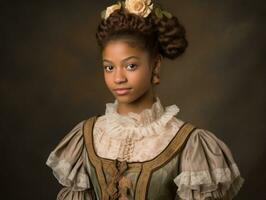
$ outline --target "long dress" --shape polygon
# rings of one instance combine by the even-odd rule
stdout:
[[[46,163],[53,171],[54,175],[63,187],[57,195],[57,200],[90,200],[94,199],[101,200],[117,199],[122,200],[161,200],[180,199],[193,200],[216,199],[232,199],[238,192],[244,181],[234,160],[229,148],[211,132],[205,129],[199,128],[188,122],[184,122],[176,116],[180,109],[175,105],[163,107],[159,98],[157,97],[151,108],[143,110],[140,114],[131,112],[126,115],[120,115],[117,111],[117,101],[106,104],[105,114],[91,117],[80,122],[65,136],[50,154]]]

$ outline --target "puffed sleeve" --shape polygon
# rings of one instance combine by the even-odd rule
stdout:
[[[46,162],[46,163],[53,171],[53,173],[57,180],[64,186],[60,191],[57,196],[57,200],[89,200],[93,199],[93,193],[92,188],[90,184],[90,180],[86,168],[85,156],[87,155],[83,137],[82,129],[84,121],[82,121],[75,126],[61,141],[57,146],[50,154]]]
[[[228,147],[211,132],[207,130],[196,128],[191,134],[181,154],[179,170],[180,170],[179,176],[175,177],[174,181],[178,187],[177,192],[178,195],[181,199],[188,200],[223,199],[232,199],[236,195],[243,184],[244,180],[241,176],[238,168]]]

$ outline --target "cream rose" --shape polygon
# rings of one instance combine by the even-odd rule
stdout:
[[[121,8],[121,4],[119,1],[118,3],[113,5],[106,8],[105,17],[103,18],[107,19],[115,10],[117,10]]]
[[[143,17],[147,17],[150,13],[153,8],[153,4],[151,4],[151,0],[126,0],[125,3],[125,8],[131,13],[133,13]]]

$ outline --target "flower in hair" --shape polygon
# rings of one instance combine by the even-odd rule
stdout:
[[[164,16],[168,17],[166,18],[171,18],[172,16],[172,14],[164,10],[163,11],[159,5],[155,5],[150,1],[152,0],[126,0],[124,1],[118,1],[117,3],[110,6],[105,9],[101,14],[102,18],[106,20],[114,11],[119,10],[122,8],[123,8],[128,11],[127,12],[135,14],[145,18],[154,10],[155,15],[159,18],[161,18]]]
[[[121,8],[121,2],[119,2],[117,3],[112,5],[106,8],[107,9],[103,11],[102,16],[105,20],[106,19],[116,10],[122,9]]]
[[[125,8],[131,13],[144,17],[144,18],[148,16],[151,12],[153,8],[153,3],[152,5],[151,0],[126,0],[125,3]]]

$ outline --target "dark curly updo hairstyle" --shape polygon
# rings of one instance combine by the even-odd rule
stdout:
[[[138,15],[127,12],[125,9],[120,9],[113,12],[106,20],[102,19],[100,23],[96,34],[96,38],[99,45],[102,51],[108,42],[114,40],[119,40],[123,39],[131,45],[131,46],[138,47],[149,52],[152,58],[159,54],[165,57],[170,59],[174,59],[181,55],[185,50],[188,44],[185,35],[185,30],[183,26],[179,23],[178,19],[173,15],[170,19],[164,15],[159,19],[156,14],[152,12],[145,18]]]

